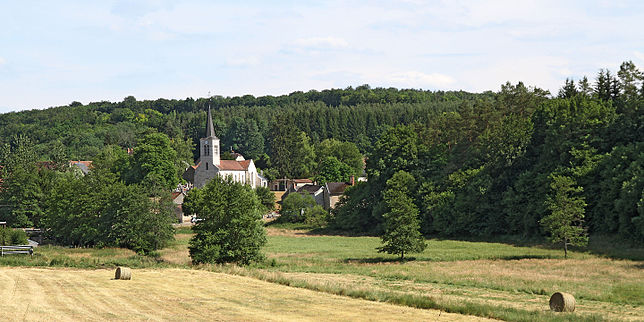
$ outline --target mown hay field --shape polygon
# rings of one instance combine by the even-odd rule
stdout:
[[[211,321],[220,320],[337,320],[416,320],[462,321],[473,317],[430,310],[417,309],[333,295],[274,284],[247,277],[230,275],[199,270],[177,269],[138,269],[132,271],[132,281],[115,280],[113,270],[102,269],[88,270],[57,268],[5,268],[0,268],[0,307],[3,321],[104,320],[167,320],[182,321],[205,320]]]

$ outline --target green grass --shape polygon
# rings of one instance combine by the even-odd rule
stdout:
[[[166,267],[169,265],[162,262],[155,257],[139,255],[132,251],[126,249],[116,248],[71,248],[58,246],[44,245],[36,248],[33,257],[28,255],[7,255],[0,258],[0,266],[25,266],[48,267],[69,267],[90,269],[101,268],[109,268],[119,266],[126,266],[135,268],[154,267]]]
[[[267,269],[285,272],[298,272],[363,275],[389,281],[406,280],[418,283],[432,283],[484,288],[495,290],[518,292],[530,294],[551,294],[562,288],[574,293],[579,298],[620,303],[631,303],[644,306],[644,290],[632,287],[618,288],[613,292],[608,292],[615,284],[615,276],[610,275],[613,266],[637,265],[600,258],[592,254],[580,252],[570,252],[568,261],[563,259],[563,253],[557,249],[548,249],[533,247],[520,247],[506,244],[444,240],[429,240],[427,249],[422,253],[412,255],[407,263],[400,263],[396,256],[379,253],[375,250],[380,244],[380,239],[373,237],[342,237],[336,236],[304,237],[270,236],[266,251],[270,258],[276,260],[276,265]],[[511,276],[504,274],[491,274],[485,271],[486,266],[499,270],[517,273]],[[565,276],[572,270],[584,274],[585,278],[570,279]],[[474,272],[486,278],[471,278]],[[463,269],[462,273],[449,269]],[[632,269],[624,274],[634,273]]]
[[[379,253],[375,249],[380,245],[380,239],[372,237],[310,236],[300,234],[296,236],[270,236],[265,250],[269,259],[266,264],[260,265],[250,274],[256,277],[282,284],[307,288],[331,293],[418,307],[430,307],[447,311],[510,320],[568,320],[583,319],[596,320],[605,315],[612,319],[631,312],[643,319],[644,289],[638,281],[644,280],[641,263],[629,260],[617,260],[596,255],[599,250],[570,252],[567,260],[563,258],[563,250],[549,246],[518,246],[513,242],[499,243],[432,239],[423,253],[413,254],[409,261],[399,262],[396,256]],[[539,308],[546,307],[549,296],[558,290],[572,293],[587,313],[564,315],[545,312]],[[526,307],[508,307],[503,301],[526,303]],[[614,249],[604,247],[602,253],[615,253]],[[437,291],[441,296],[425,296],[430,291]],[[535,298],[540,298],[540,304],[534,304]],[[631,307],[636,309],[634,313],[629,311]],[[607,306],[609,313],[602,312]],[[642,250],[635,249],[634,255]]]

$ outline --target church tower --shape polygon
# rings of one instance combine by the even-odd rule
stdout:
[[[210,167],[216,166],[220,166],[220,140],[215,136],[210,107],[208,107],[207,122],[206,136],[200,139],[200,158],[202,165],[199,167],[205,167],[206,170],[210,170]]]

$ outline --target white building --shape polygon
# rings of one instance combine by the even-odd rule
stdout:
[[[253,188],[260,187],[266,187],[268,184],[267,180],[259,174],[254,164],[253,160],[246,160],[239,155],[235,160],[220,160],[220,140],[215,136],[210,108],[209,107],[206,133],[206,137],[200,139],[200,158],[197,165],[188,168],[182,177],[193,184],[197,188],[201,188],[207,184],[214,176],[230,177],[233,181],[249,185]]]

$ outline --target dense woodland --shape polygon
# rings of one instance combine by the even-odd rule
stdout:
[[[422,233],[429,236],[485,236],[508,234],[540,239],[545,234],[541,220],[549,214],[548,200],[557,193],[552,186],[554,180],[566,182],[573,197],[584,202],[584,229],[591,234],[610,234],[638,244],[644,244],[644,138],[643,120],[644,88],[642,74],[632,62],[624,62],[616,73],[601,69],[594,79],[568,80],[556,94],[522,84],[503,84],[499,92],[474,93],[371,88],[365,85],[354,88],[301,92],[278,96],[209,97],[200,99],[139,101],[130,96],[119,102],[72,103],[68,106],[0,114],[0,160],[3,181],[0,196],[0,218],[16,226],[53,224],[52,210],[68,208],[61,200],[75,199],[67,190],[80,185],[97,204],[105,204],[100,188],[116,195],[149,195],[161,205],[162,194],[181,181],[180,174],[198,155],[196,144],[205,131],[207,106],[212,108],[216,134],[221,138],[223,152],[233,150],[253,159],[269,178],[308,177],[322,182],[347,180],[350,175],[361,174],[364,155],[368,182],[349,189],[340,206],[325,219],[332,228],[348,231],[380,234],[383,230],[383,215],[389,211],[383,195],[393,174],[404,170],[415,178],[406,193],[417,209]],[[150,243],[138,237],[102,236],[103,243],[81,239],[65,240],[74,234],[59,235],[62,243],[89,245],[128,244],[123,240],[135,238],[135,245]],[[96,172],[83,178],[65,172],[64,164],[69,160],[94,160]],[[140,209],[153,207],[139,199]],[[136,211],[115,212],[115,216]],[[67,220],[74,221],[66,211]]]

